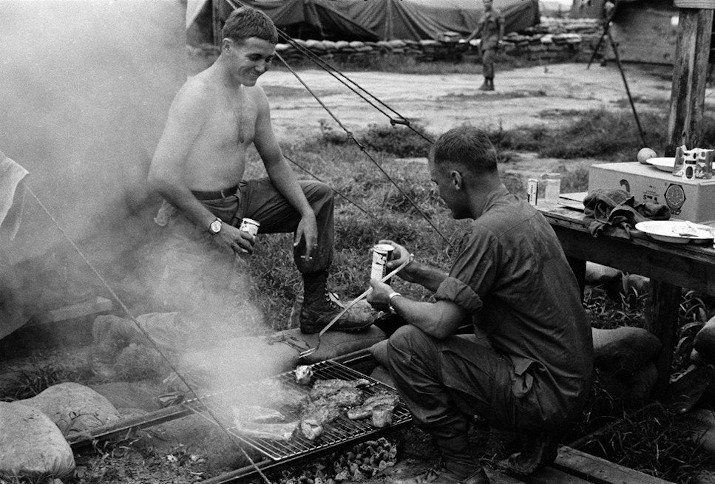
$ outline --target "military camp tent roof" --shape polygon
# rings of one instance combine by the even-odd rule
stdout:
[[[438,39],[440,32],[456,32],[466,36],[475,28],[483,9],[482,0],[243,0],[242,3],[255,7],[267,13],[277,25],[295,37],[306,37],[340,40],[391,40],[396,39],[409,40]],[[507,32],[523,30],[539,22],[538,0],[494,0],[494,6],[504,14]],[[189,0],[187,6],[187,27],[196,18],[202,5],[209,0]],[[225,0],[220,7],[221,16],[225,18],[233,7]]]

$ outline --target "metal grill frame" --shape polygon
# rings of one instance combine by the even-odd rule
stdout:
[[[396,427],[411,423],[412,415],[400,399],[393,413],[393,424],[385,428],[374,427],[369,419],[350,420],[343,411],[339,418],[325,426],[323,432],[315,441],[310,441],[297,431],[289,441],[282,441],[253,437],[241,434],[234,424],[230,409],[225,405],[217,405],[216,402],[230,393],[226,391],[204,396],[184,402],[185,406],[205,417],[209,410],[218,418],[232,436],[263,454],[274,461],[289,459],[336,447],[342,444],[366,439]],[[339,379],[346,380],[364,379],[370,382],[367,386],[361,388],[368,397],[380,391],[396,394],[396,389],[333,360],[327,360],[310,365],[313,371],[313,380]],[[244,389],[248,391],[262,382],[273,382],[277,381],[286,386],[305,391],[306,387],[295,382],[295,369],[275,376],[242,385],[233,391]]]

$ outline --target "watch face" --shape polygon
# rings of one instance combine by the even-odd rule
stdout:
[[[209,231],[213,234],[217,234],[221,229],[221,220],[217,219],[210,224]]]

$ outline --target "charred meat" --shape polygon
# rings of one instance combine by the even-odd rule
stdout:
[[[296,383],[303,385],[310,385],[313,375],[313,371],[311,365],[298,365],[295,370],[295,375]]]
[[[325,380],[319,380],[315,381],[314,385],[310,392],[310,399],[315,400],[332,395],[345,388],[356,388],[369,385],[369,381],[365,379],[348,380],[336,379],[327,379]]]
[[[371,416],[375,407],[382,405],[396,407],[399,401],[399,397],[394,394],[386,392],[379,392],[367,398],[362,405],[349,409],[347,413],[348,418],[355,420],[356,419],[367,418]]]
[[[301,422],[297,421],[282,423],[261,423],[234,421],[238,432],[246,436],[257,438],[280,441],[286,441],[290,440]]]
[[[250,423],[248,422],[257,423],[285,422],[286,418],[280,411],[270,408],[263,407],[255,405],[240,405],[232,407],[232,410],[235,422]]]

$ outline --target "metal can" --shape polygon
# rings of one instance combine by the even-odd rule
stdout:
[[[395,248],[389,244],[377,244],[372,249],[372,256],[371,279],[381,280],[387,273],[386,263],[390,258]],[[390,284],[389,279],[384,283]]]
[[[239,230],[247,232],[255,237],[257,235],[260,224],[259,222],[252,219],[247,218],[243,218],[239,228]]]
[[[539,183],[538,179],[530,178],[527,183],[527,200],[530,205],[536,206],[538,201],[538,187]]]

